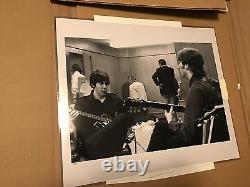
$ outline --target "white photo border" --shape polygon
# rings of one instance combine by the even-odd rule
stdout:
[[[56,18],[56,36],[57,48],[58,70],[58,119],[61,136],[61,142],[63,169],[63,180],[64,186],[76,186],[93,183],[102,182],[107,180],[129,176],[134,174],[127,171],[123,172],[106,172],[102,170],[101,165],[103,159],[71,163],[70,135],[69,130],[67,75],[66,65],[65,44],[65,37],[107,39],[116,37],[120,39],[120,36],[128,36],[123,38],[125,43],[130,41],[136,40],[139,45],[147,45],[179,42],[202,43],[210,43],[212,44],[219,80],[224,80],[214,29],[212,28],[175,28],[163,26],[147,26],[129,25],[109,23],[103,23],[86,20],[60,18]],[[210,162],[239,158],[239,154],[234,131],[228,100],[224,99],[224,103],[230,137],[230,141],[203,145],[194,146],[168,150],[145,153],[120,157],[122,160],[127,161],[132,159],[139,160],[150,160],[148,172],[152,172],[201,163]],[[114,158],[108,158],[110,161]]]

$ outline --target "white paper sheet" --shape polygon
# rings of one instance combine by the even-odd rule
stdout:
[[[128,177],[112,180],[106,181],[106,184],[124,183],[131,182],[136,182],[154,180],[171,177],[181,175],[209,170],[214,169],[214,163],[210,162],[211,163],[207,163],[181,167],[169,170],[165,170],[151,173],[147,173],[147,175],[145,176],[134,176]],[[101,22],[114,23],[131,24],[140,25],[157,26],[178,27],[182,27],[182,26],[181,22],[177,21],[166,21],[160,20],[138,19],[130,18],[118,17],[106,16],[94,15],[94,21]],[[147,147],[148,138],[150,138],[150,133],[143,133],[143,131],[147,131],[146,130],[151,132],[152,131],[151,127],[150,129],[143,127],[141,128],[136,130],[136,136],[140,138],[137,138],[137,141],[142,142],[140,146]],[[143,151],[138,145],[137,147],[137,152]],[[134,142],[132,142],[132,146],[131,144],[132,150],[133,148]]]
[[[56,19],[58,66],[58,82],[59,88],[58,115],[59,124],[61,132],[64,186],[76,186],[98,182],[106,181],[123,177],[134,175],[130,172],[104,172],[101,167],[102,159],[75,163],[71,163],[70,141],[69,136],[68,96],[67,81],[66,58],[65,52],[66,48],[65,43],[65,38],[74,38],[80,41],[84,39],[102,40],[115,41],[119,40],[123,45],[127,47],[131,46],[140,47],[158,45],[163,45],[176,42],[197,43],[209,43],[212,47],[219,81],[224,78],[220,63],[220,59],[214,31],[212,28],[186,28],[154,26],[147,26],[123,24],[102,23],[93,21],[58,18]],[[185,166],[210,162],[239,158],[239,154],[233,127],[228,100],[224,100],[224,104],[226,112],[228,126],[230,137],[230,141],[186,147],[175,149],[145,153],[141,154],[131,155],[121,157],[125,162],[129,160],[150,160],[150,165],[148,169],[148,173],[154,173],[159,171],[170,170],[174,168],[179,168]],[[108,158],[108,160],[113,160],[113,158]]]
[[[128,24],[140,25],[153,26],[160,26],[177,27],[182,27],[182,25],[180,21],[169,21],[161,20],[143,19],[128,18],[122,17],[116,17],[108,16],[94,15],[94,21],[100,22],[111,23]]]
[[[165,170],[154,172],[147,173],[145,176],[137,176],[139,175],[127,177],[111,180],[106,181],[106,184],[126,183],[133,182],[139,182],[155,180],[172,177],[177,176],[199,172],[215,169],[214,163],[210,162],[209,163],[205,163],[192,165],[182,167],[174,168],[169,170]]]

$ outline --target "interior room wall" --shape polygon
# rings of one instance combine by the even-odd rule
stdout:
[[[179,80],[179,76],[176,59],[174,45],[172,44],[167,44],[165,45],[150,46],[144,47],[130,48],[129,51],[130,60],[129,64],[130,68],[130,74],[132,74],[136,76],[137,80],[138,81],[143,83],[147,92],[148,100],[156,101],[160,101],[162,100],[160,94],[159,89],[154,83],[152,79],[152,76],[155,71],[159,66],[158,64],[158,60],[162,58],[166,60],[168,66],[173,67],[175,71],[175,75],[177,79],[178,80]]]
[[[157,61],[161,58],[166,59],[167,65],[174,68],[176,78],[179,82],[180,78],[177,64],[174,44],[170,44],[151,46],[147,46],[131,48],[114,48],[94,43],[88,40],[79,39],[71,38],[67,38],[66,45],[68,48],[81,49],[83,54],[84,62],[85,74],[88,78],[92,70],[100,69],[105,71],[109,74],[111,83],[110,86],[110,91],[117,94],[121,98],[123,98],[123,91],[122,87],[127,81],[129,76],[134,75],[138,81],[144,84],[148,98],[148,100],[157,101],[161,101],[162,99],[160,95],[159,89],[154,83],[152,79],[152,75],[159,66]]]
[[[117,76],[116,83],[116,87],[117,91],[116,94],[122,98],[128,94],[127,92],[128,90],[126,84],[128,80],[128,77],[133,74],[131,74],[131,65],[130,67],[131,62],[129,61],[131,61],[130,57],[121,57],[117,58],[117,65],[116,78]]]
[[[92,71],[97,70],[97,69],[102,70],[108,73],[110,81],[111,82],[109,87],[109,91],[115,93],[116,93],[117,89],[117,84],[116,79],[117,81],[116,72],[118,68],[117,67],[117,57],[105,55],[106,54],[99,54],[92,52],[85,52],[84,54],[91,56],[91,65],[92,67],[87,69],[91,69]],[[88,77],[89,77],[90,72],[86,72]]]
[[[104,54],[110,56],[116,56],[117,54],[117,50],[114,48],[108,46],[105,40],[97,39],[78,38],[77,38],[76,38],[69,37],[65,38],[65,45],[72,48],[84,50],[85,51],[94,52],[98,54]]]
[[[91,41],[87,39],[73,38],[66,38],[66,42],[65,43],[67,47],[66,49],[69,48],[77,49],[82,51],[84,64],[85,71],[85,75],[88,79],[89,77],[91,72],[97,69],[105,71],[109,74],[109,76],[111,83],[109,89],[110,93],[111,92],[117,93],[116,82],[116,78],[115,73],[117,70],[117,60],[116,53],[117,53],[115,49],[102,44],[96,43]]]

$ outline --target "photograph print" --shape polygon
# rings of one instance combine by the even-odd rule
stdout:
[[[228,99],[224,97],[220,84],[224,79],[213,29],[179,28],[137,26],[101,23],[90,21],[57,18],[57,39],[59,90],[59,102],[58,106],[63,107],[62,115],[66,117],[62,120],[59,113],[59,124],[61,128],[62,142],[62,149],[63,165],[71,169],[87,171],[83,166],[90,161],[97,168],[93,170],[101,175],[97,180],[104,180],[98,165],[102,159],[109,159],[115,156],[120,156],[125,159],[149,159],[151,163],[150,167],[152,171],[180,166],[180,163],[160,164],[154,156],[158,155],[165,157],[166,161],[177,160],[173,157],[181,157],[185,153],[191,164],[206,162],[225,160],[238,157],[238,152],[232,124]],[[200,33],[198,37],[192,37],[194,32]],[[62,31],[64,24],[68,28]],[[111,174],[105,178],[112,178]],[[223,152],[221,148],[228,149]],[[212,157],[207,156],[208,151]],[[77,27],[74,23],[78,23]]]

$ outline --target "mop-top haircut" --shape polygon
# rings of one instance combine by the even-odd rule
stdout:
[[[201,54],[197,49],[193,48],[184,48],[179,51],[178,50],[177,56],[177,60],[183,64],[183,65],[187,65],[189,70],[192,72],[195,77],[204,77],[206,74],[203,68],[204,62],[204,60]]]
[[[105,82],[108,86],[110,83],[109,77],[107,73],[101,70],[98,70],[98,69],[94,71],[90,74],[90,85],[92,88],[96,87],[96,84],[99,83],[103,84]]]

